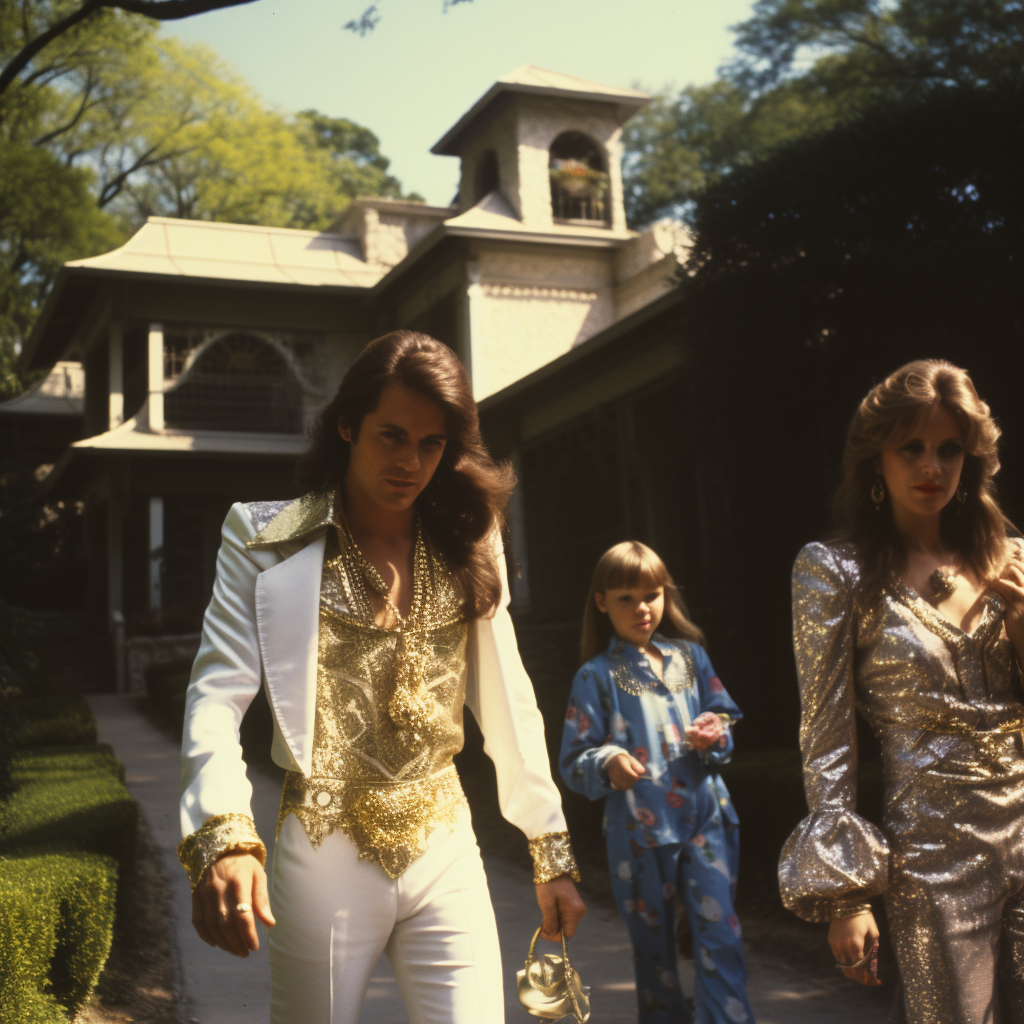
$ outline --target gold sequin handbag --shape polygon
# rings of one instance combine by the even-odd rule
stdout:
[[[589,997],[590,987],[582,984],[579,976],[569,961],[564,933],[562,937],[563,956],[547,953],[535,959],[535,945],[542,929],[538,928],[533,937],[525,963],[525,967],[517,972],[517,989],[520,1002],[531,1015],[548,1020],[555,1020],[572,1015],[579,1024],[589,1021],[591,1011]]]

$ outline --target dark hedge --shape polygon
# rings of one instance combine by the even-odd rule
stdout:
[[[108,746],[95,743],[95,721],[83,699],[49,697],[14,701],[17,712],[9,758],[11,794],[0,803],[0,1020],[7,1024],[64,1024],[80,1007],[96,984],[111,947],[119,874],[134,859],[138,808],[123,785],[123,769]]]

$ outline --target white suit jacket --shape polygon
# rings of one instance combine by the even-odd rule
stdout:
[[[311,773],[316,688],[320,590],[326,531],[264,550],[245,546],[256,536],[252,507],[237,502],[226,515],[212,599],[205,615],[201,643],[187,693],[184,720],[181,819],[182,834],[187,837],[213,816],[231,814],[251,815],[251,786],[247,778],[238,737],[242,716],[261,685],[265,686],[273,718],[272,760],[287,770]],[[502,598],[494,615],[470,623],[467,651],[468,671],[466,701],[484,734],[485,750],[495,763],[501,812],[529,838],[566,831],[560,796],[552,780],[541,718],[531,683],[521,663],[508,607],[509,598],[504,558],[499,545],[496,556],[502,579]]]

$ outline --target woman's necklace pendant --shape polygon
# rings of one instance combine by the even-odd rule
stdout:
[[[944,601],[952,595],[956,588],[956,582],[959,575],[956,571],[940,567],[935,569],[928,578],[928,585],[937,603]]]

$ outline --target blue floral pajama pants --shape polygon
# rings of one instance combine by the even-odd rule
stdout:
[[[733,902],[738,866],[738,828],[724,822],[717,813],[688,842],[649,847],[641,846],[630,833],[619,829],[609,830],[607,841],[613,895],[633,945],[640,1024],[682,1024],[690,1021],[689,1010],[678,981],[675,930],[676,902],[681,900],[685,906],[693,936],[696,965],[696,1024],[754,1024],[754,1017],[746,995],[746,970],[739,923],[734,911]]]

